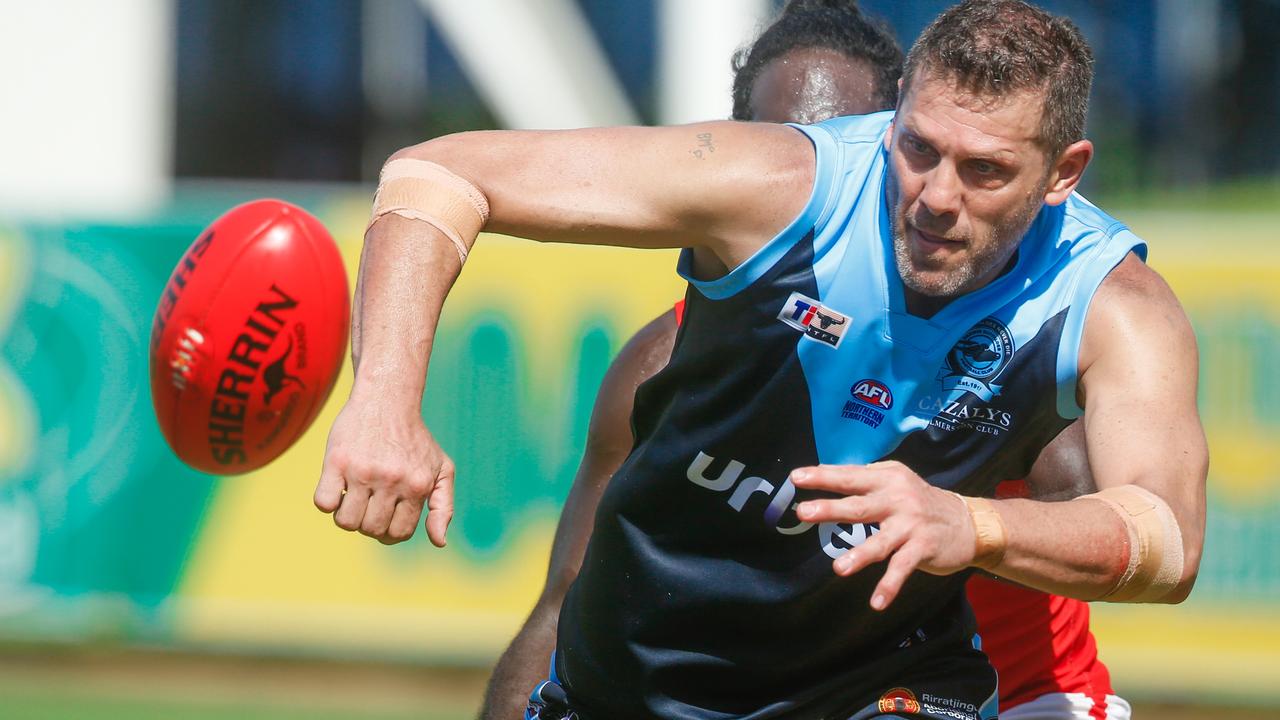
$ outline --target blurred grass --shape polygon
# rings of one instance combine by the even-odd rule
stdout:
[[[406,708],[400,711],[328,710],[311,707],[285,707],[264,703],[158,700],[144,697],[134,698],[119,698],[72,690],[9,688],[0,683],[0,716],[14,720],[229,720],[351,720],[357,718],[369,720],[469,720],[471,715],[460,712],[437,712]]]
[[[342,720],[469,720],[476,715],[487,674],[487,669],[458,669],[394,663],[352,662],[213,655],[116,648],[22,647],[0,647],[0,717],[4,720]]]
[[[437,711],[430,708],[405,707],[399,710],[376,710],[349,708],[327,710],[309,706],[282,706],[269,702],[160,700],[146,697],[126,698],[107,696],[75,690],[15,688],[0,680],[0,716],[10,720],[350,720],[470,720],[475,717],[474,711]],[[1198,720],[1227,717],[1237,720],[1275,720],[1280,714],[1275,710],[1162,704],[1136,702],[1133,707],[1136,720]]]
[[[488,671],[395,664],[336,662],[280,658],[211,656],[149,651],[98,649],[90,651],[27,647],[18,652],[0,646],[0,717],[4,720],[305,720],[471,720],[475,717]],[[1199,720],[1228,717],[1234,720],[1275,720],[1280,714],[1275,710],[1247,706],[1217,707],[1159,702],[1157,698],[1137,698],[1133,705],[1136,720]]]

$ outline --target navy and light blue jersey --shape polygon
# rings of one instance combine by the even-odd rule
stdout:
[[[681,258],[680,271],[691,285],[670,365],[638,389],[632,421],[637,444],[604,493],[582,571],[565,601],[560,622],[558,675],[589,717],[763,718],[809,716],[893,657],[921,629],[964,620],[963,574],[943,578],[916,572],[887,611],[870,611],[868,600],[885,567],[881,563],[847,579],[833,575],[831,560],[879,530],[874,524],[802,523],[793,510],[802,496],[786,478],[798,466],[900,460],[934,485],[969,495],[989,495],[1000,481],[1025,476],[1042,448],[1080,413],[1075,397],[1079,345],[1088,304],[1105,276],[1131,251],[1145,257],[1145,245],[1126,228],[1079,196],[1041,211],[1003,276],[925,319],[908,313],[893,254],[891,216],[884,197],[888,155],[883,143],[891,112],[798,127],[816,147],[816,179],[809,202],[792,224],[740,266],[714,281],[694,277],[689,250]]]

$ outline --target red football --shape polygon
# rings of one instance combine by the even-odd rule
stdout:
[[[330,234],[317,219],[299,207],[278,200],[256,200],[231,209],[202,233],[188,249],[171,276],[159,302],[152,326],[150,364],[153,405],[164,436],[178,457],[196,469],[215,474],[239,474],[259,468],[280,455],[302,435],[320,411],[337,378],[345,356],[350,309],[346,274],[341,256]]]

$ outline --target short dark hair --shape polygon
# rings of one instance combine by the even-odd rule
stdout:
[[[737,52],[732,61],[734,74],[733,93],[733,120],[749,120],[752,114],[751,97],[753,86],[762,69],[773,61],[795,50],[816,48],[829,49],[868,63],[874,75],[874,99],[882,109],[891,109],[897,104],[897,82],[902,73],[903,52],[886,25],[864,15],[853,0],[790,0],[776,20],[766,28],[752,45]]]
[[[943,13],[926,28],[909,51],[904,72],[902,91],[905,96],[918,74],[931,73],[956,82],[963,89],[987,96],[1000,97],[1012,92],[1039,91],[1045,96],[1039,139],[1053,158],[1073,142],[1083,139],[1093,72],[1093,52],[1075,24],[1065,17],[1055,16],[1020,0],[966,0]]]

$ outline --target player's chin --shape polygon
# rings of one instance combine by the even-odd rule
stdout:
[[[958,269],[953,267],[954,263],[940,261],[934,258],[917,258],[913,256],[910,269],[902,278],[905,285],[912,290],[922,295],[933,297],[948,296],[955,294],[957,282]]]

